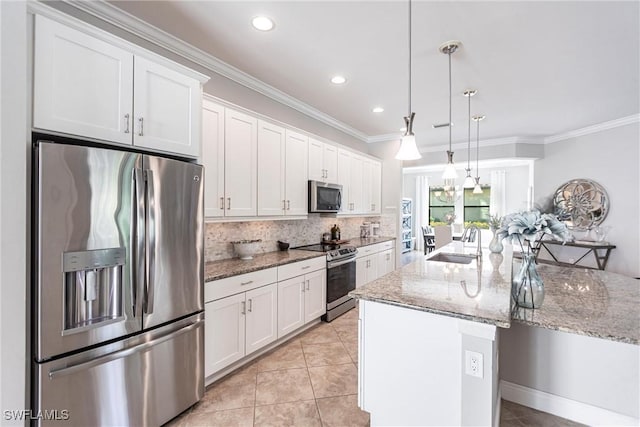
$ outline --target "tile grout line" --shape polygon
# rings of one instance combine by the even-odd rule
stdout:
[[[314,401],[318,415],[319,421],[320,419],[321,426],[324,426],[324,422],[321,415],[316,396],[314,386],[313,388],[313,383],[310,376],[309,370],[309,366],[307,361],[306,354],[301,340],[300,343],[301,349],[305,362],[305,366],[306,370],[309,380],[314,398]]]

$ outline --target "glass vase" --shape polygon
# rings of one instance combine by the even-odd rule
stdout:
[[[543,281],[538,273],[535,261],[535,255],[532,253],[522,253],[522,263],[518,272],[513,276],[512,283],[512,295],[515,302],[519,307],[534,309],[540,308],[543,302],[545,293]]]
[[[491,229],[492,233],[493,233],[493,237],[490,243],[489,244],[489,250],[493,253],[501,253],[503,250],[503,245],[501,239],[498,238],[496,229]]]

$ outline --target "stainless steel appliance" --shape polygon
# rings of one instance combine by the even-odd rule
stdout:
[[[333,184],[310,180],[309,179],[308,187],[309,213],[336,213],[340,210],[342,201],[342,186],[337,184]]]
[[[327,310],[322,320],[330,322],[342,314],[355,307],[355,301],[347,294],[351,291],[355,289],[356,281],[356,259],[357,249],[353,246],[329,244],[319,244],[299,247],[297,249],[314,251],[319,252],[325,252],[327,260]]]
[[[37,413],[54,414],[66,411],[66,417],[40,417],[36,424],[45,425],[161,425],[200,400],[204,393],[203,234],[203,169],[200,165],[127,151],[39,141],[34,145],[34,226],[32,334],[32,409]]]

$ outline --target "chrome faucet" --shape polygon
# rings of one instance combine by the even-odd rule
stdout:
[[[471,240],[472,236],[475,234],[477,238],[477,243],[476,258],[480,259],[482,257],[481,240],[481,234],[479,228],[473,224],[466,227],[462,235],[461,240],[463,243]],[[472,231],[475,230],[475,233]]]

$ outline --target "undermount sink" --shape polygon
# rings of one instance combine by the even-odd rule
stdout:
[[[458,254],[448,253],[438,253],[437,255],[430,257],[425,260],[429,261],[433,261],[453,263],[462,264],[469,264],[476,259],[475,255]]]

